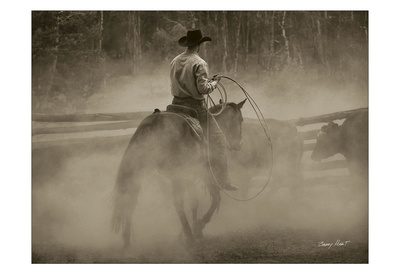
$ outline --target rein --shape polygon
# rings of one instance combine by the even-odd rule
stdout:
[[[269,132],[268,126],[262,113],[260,109],[257,104],[247,91],[235,80],[227,76],[219,75],[222,78],[228,79],[236,84],[242,91],[250,103],[264,132],[265,136],[268,141],[270,148],[271,152],[270,163],[271,163],[270,170],[268,178],[266,182],[260,191],[253,196],[247,199],[239,199],[232,196],[222,189],[221,189],[225,195],[234,200],[243,202],[252,200],[261,194],[265,190],[269,183],[272,175],[273,161],[273,147]],[[207,107],[207,111],[210,115],[214,121],[221,132],[222,132],[214,116],[220,115],[227,105],[227,94],[225,88],[220,81],[219,83],[218,81],[217,88],[221,95],[222,99],[222,106],[220,111],[214,114],[209,110],[208,106],[208,102],[211,101],[215,105],[209,94],[208,93],[206,103]],[[218,181],[215,175],[212,170],[209,151],[210,147],[209,142],[207,142],[208,163],[210,170],[215,182],[219,185]],[[208,114],[207,117],[207,139],[209,139],[209,127]],[[221,86],[222,92],[220,89]]]

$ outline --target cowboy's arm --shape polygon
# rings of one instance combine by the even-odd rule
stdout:
[[[216,87],[219,81],[219,79],[216,80],[208,78],[208,67],[206,63],[205,62],[199,64],[196,69],[195,75],[197,88],[200,94],[208,94],[212,92]]]

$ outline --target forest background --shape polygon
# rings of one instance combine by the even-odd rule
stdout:
[[[185,34],[188,28],[201,28],[203,35],[212,37],[213,41],[204,44],[200,56],[208,62],[211,74],[220,73],[233,77],[251,92],[274,101],[274,105],[290,102],[294,105],[313,100],[319,101],[312,108],[316,114],[326,113],[331,105],[332,111],[368,106],[368,11],[32,11],[32,113],[66,113],[102,111],[130,111],[149,110],[170,102],[168,65],[172,58],[184,50],[176,41]],[[320,108],[316,107],[321,99],[327,101]],[[106,101],[112,96],[115,100],[107,105]],[[121,102],[116,104],[116,98],[120,98]]]

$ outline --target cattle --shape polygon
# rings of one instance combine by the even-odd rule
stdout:
[[[368,178],[368,110],[361,110],[348,116],[345,120],[342,125],[332,122],[322,126],[320,132],[318,133],[316,145],[311,156],[312,160],[317,161],[328,158],[337,154],[341,154],[345,157],[350,175],[358,179],[362,179],[364,180]]]
[[[248,196],[248,189],[254,182],[259,180],[257,190],[266,183],[272,171],[269,187],[275,190],[282,187],[287,187],[291,189],[301,183],[302,179],[301,162],[303,154],[303,141],[299,136],[296,127],[289,122],[273,119],[266,119],[267,124],[272,143],[272,147],[273,157],[271,157],[271,150],[269,142],[262,127],[260,125],[258,121],[253,121],[246,118],[242,124],[242,137],[243,141],[241,150],[236,152],[228,152],[228,162],[232,179],[234,184],[238,184],[242,192],[243,199]],[[273,164],[271,170],[271,159],[273,159]]]

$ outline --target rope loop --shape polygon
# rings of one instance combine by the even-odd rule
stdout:
[[[271,162],[270,170],[268,178],[266,182],[260,191],[253,196],[247,199],[239,199],[232,196],[227,193],[222,189],[223,193],[230,198],[237,201],[248,201],[252,200],[261,194],[265,190],[269,183],[272,175],[273,161],[273,147],[271,138],[269,133],[269,129],[265,119],[260,109],[257,104],[247,91],[235,80],[230,77],[222,75],[219,75],[219,77],[229,80],[235,83],[241,90],[248,100],[252,107],[263,130],[269,145],[271,153],[270,154],[270,164]],[[225,108],[227,104],[227,93],[225,88],[220,80],[216,87],[220,93],[221,97],[222,105],[221,110],[216,113],[211,113],[208,109],[208,103],[210,102],[215,105],[214,101],[212,99],[208,93],[206,103],[207,107],[207,111],[211,114],[214,121],[216,123],[214,116],[220,115]],[[213,173],[211,164],[210,160],[209,149],[209,144],[207,141],[208,158],[208,162],[213,178],[219,187],[218,181]],[[207,127],[209,126],[208,115],[207,116]]]
[[[214,116],[217,116],[221,114],[225,108],[227,104],[227,93],[225,87],[219,82],[216,87],[216,88],[219,92],[221,97],[222,105],[221,110],[216,113],[211,113],[211,111],[209,111],[210,114]],[[208,110],[208,105],[210,102],[214,105],[212,106],[216,106],[215,102],[213,100],[209,94],[207,94],[207,100],[206,102],[207,108]],[[221,90],[222,88],[222,92]]]

